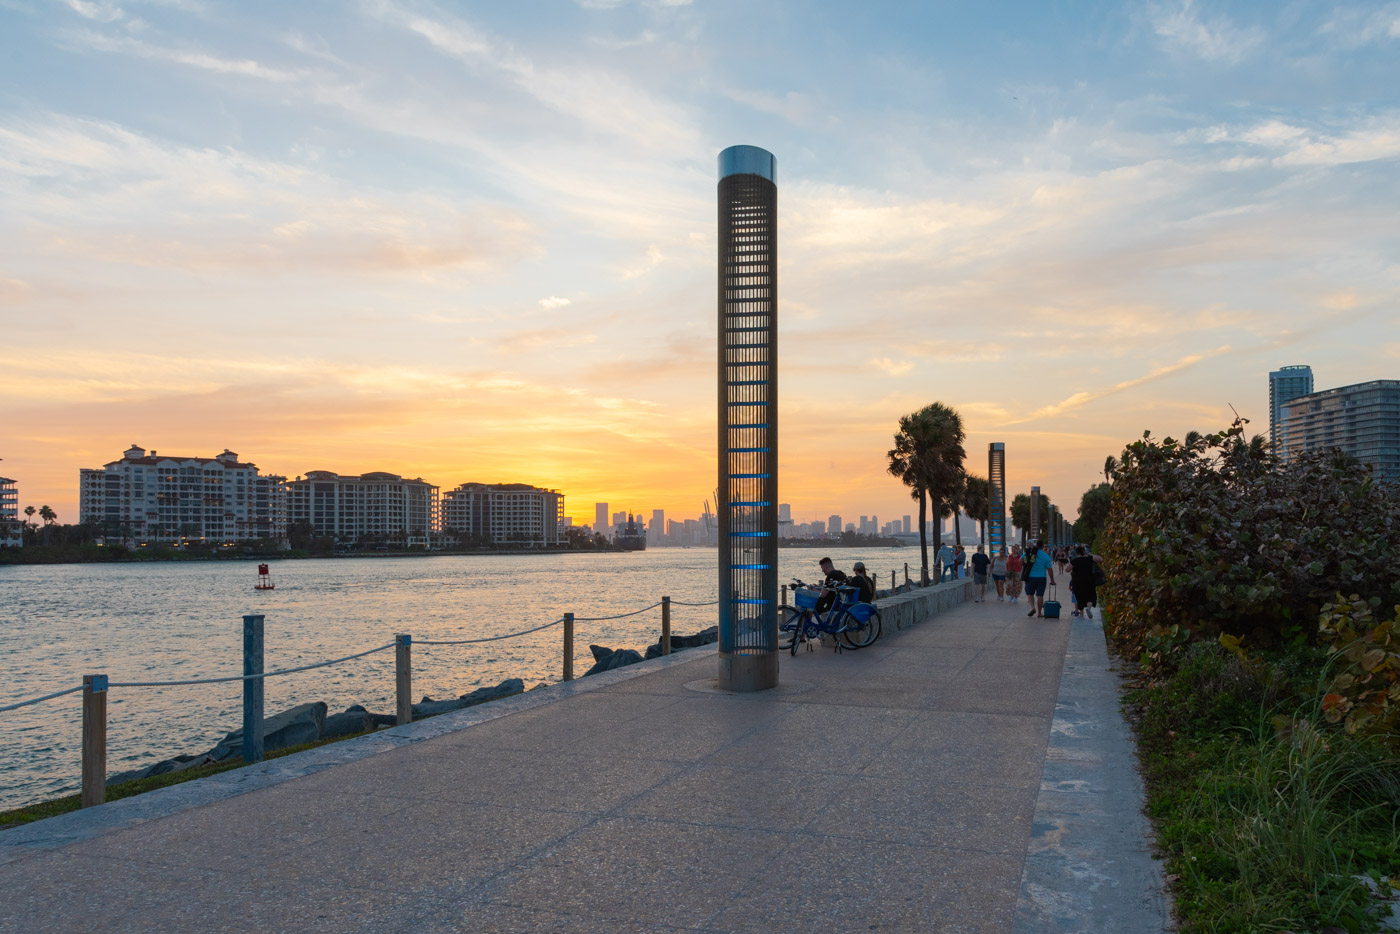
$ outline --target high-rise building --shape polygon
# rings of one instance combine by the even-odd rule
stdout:
[[[548,490],[525,484],[498,484],[464,483],[442,495],[440,507],[440,523],[444,535],[487,537],[493,544],[513,544],[531,547],[550,547],[560,544],[564,519],[564,495],[556,490]]]
[[[821,520],[813,520],[809,525],[809,533],[812,538],[821,538],[825,536],[827,531],[827,523]]]
[[[840,515],[833,514],[828,517],[827,524],[827,534],[831,537],[839,537],[843,528],[843,521]]]
[[[652,516],[648,528],[648,545],[654,547],[663,544],[666,528],[665,510],[658,509],[652,511]]]
[[[1400,380],[1377,380],[1293,397],[1283,406],[1280,422],[1283,456],[1292,457],[1304,452],[1337,449],[1372,467],[1379,479],[1400,483]]]
[[[595,503],[595,519],[593,531],[597,534],[608,535],[609,531],[609,504],[605,502]]]
[[[778,507],[778,519],[780,522],[785,521],[792,521],[791,509],[791,505],[786,503],[780,503]]]
[[[909,514],[902,516],[902,534],[910,534],[912,526],[911,523],[912,518]]]
[[[0,547],[21,547],[23,543],[23,525],[19,517],[17,481],[0,476]]]
[[[305,476],[286,482],[289,526],[307,522],[318,536],[333,536],[341,545],[354,544],[371,547],[428,546],[439,527],[438,502],[439,488],[419,478],[409,479],[387,472],[372,472],[361,475],[340,475],[330,471],[309,471]]]
[[[611,527],[615,530],[625,527],[628,520],[628,513],[625,511],[620,511],[612,514],[612,518]]]
[[[237,454],[228,450],[214,457],[162,456],[133,444],[120,459],[97,469],[80,469],[79,521],[94,524],[105,539],[152,543],[197,540],[220,544],[267,538],[280,541],[286,538],[287,517],[285,477],[259,474],[256,465],[239,461]]]
[[[1286,438],[1281,435],[1282,410],[1285,405],[1295,398],[1310,394],[1314,391],[1314,381],[1310,365],[1289,365],[1269,373],[1269,439],[1274,451],[1286,459],[1288,446]]]

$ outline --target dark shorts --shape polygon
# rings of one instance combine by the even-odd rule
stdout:
[[[987,581],[987,575],[985,574],[974,572],[973,576],[975,585],[985,585]]]
[[[992,579],[997,582],[1005,581],[1007,576],[1003,575],[999,575],[993,574]]]
[[[1046,593],[1047,577],[1030,577],[1025,582],[1025,591],[1028,596],[1042,596]]]

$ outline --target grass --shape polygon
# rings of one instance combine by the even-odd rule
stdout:
[[[240,755],[221,762],[108,786],[106,796],[106,801],[114,801],[241,767],[245,764]],[[80,809],[80,795],[74,794],[40,802],[0,813],[0,831]],[[366,735],[372,731],[319,740],[266,753],[265,759],[273,759],[348,739]]]
[[[1128,700],[1138,728],[1140,754],[1148,788],[1148,808],[1166,864],[1182,932],[1232,934],[1236,932],[1363,932],[1377,930],[1377,905],[1359,875],[1369,875],[1389,890],[1389,878],[1400,878],[1400,754],[1382,738],[1361,738],[1324,726],[1306,687],[1307,673],[1316,671],[1309,659],[1280,658],[1254,670],[1217,646],[1194,646],[1173,676],[1132,691]]]

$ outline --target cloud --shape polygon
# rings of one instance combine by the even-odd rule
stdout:
[[[72,11],[87,19],[105,23],[109,23],[122,19],[125,15],[124,11],[115,3],[107,2],[96,2],[96,0],[63,0],[64,4]]]
[[[1154,7],[1151,18],[1154,31],[1165,40],[1168,47],[1184,50],[1208,61],[1217,61],[1233,64],[1240,62],[1246,55],[1261,44],[1264,37],[1259,29],[1240,29],[1224,16],[1215,17],[1207,20],[1196,12],[1194,0],[1181,0],[1179,5]]]
[[[553,296],[538,300],[538,304],[544,308],[552,310],[556,308],[568,306],[572,304],[571,299]]]
[[[407,191],[382,192],[347,183],[301,165],[272,161],[234,150],[194,149],[150,138],[111,123],[53,116],[43,122],[0,123],[0,191],[13,218],[26,220],[35,243],[46,252],[126,264],[194,269],[254,269],[267,272],[413,273],[458,269],[488,270],[535,253],[533,226],[519,212],[491,204],[463,205],[446,198]]]
[[[310,73],[304,70],[292,71],[271,67],[252,59],[233,59],[223,58],[200,51],[170,48],[156,45],[126,36],[116,36],[89,31],[82,31],[71,36],[81,46],[100,51],[126,54],[146,60],[170,62],[221,74],[234,75],[281,83],[296,81],[306,77]]]
[[[870,360],[871,365],[893,377],[897,377],[913,369],[914,363],[907,360],[895,361],[887,357]]]
[[[1400,3],[1389,3],[1377,9],[1367,10],[1354,7],[1340,6],[1334,10],[1333,15],[1319,30],[1322,34],[1333,36],[1345,47],[1353,48],[1368,44],[1400,39]]]
[[[1109,387],[1078,392],[1058,403],[1038,409],[1029,416],[1010,423],[1018,424],[1056,416],[1111,395],[1117,394],[1175,374],[1195,366],[1207,359],[1231,352],[1230,346],[1222,346],[1213,351],[1202,354],[1193,354],[1183,357],[1173,364],[1157,367],[1145,375],[1120,382]]]

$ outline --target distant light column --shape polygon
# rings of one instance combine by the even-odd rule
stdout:
[[[719,687],[734,691],[758,691],[778,686],[777,624],[778,412],[775,158],[770,152],[753,146],[732,146],[719,153],[718,214],[718,525]]]
[[[1030,529],[1029,538],[1033,541],[1040,538],[1040,499],[1041,495],[1039,486],[1032,486],[1031,490],[1030,513],[1030,520],[1029,525]]]
[[[989,444],[989,466],[988,470],[989,488],[988,512],[989,545],[991,554],[996,555],[1006,547],[1006,501],[1005,448],[1004,443],[997,442]]]

